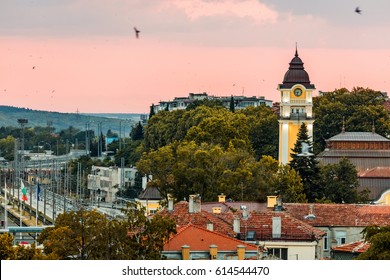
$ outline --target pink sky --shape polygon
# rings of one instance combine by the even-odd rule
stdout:
[[[92,1],[80,0],[57,0],[42,6],[36,4],[24,5],[9,0],[0,14],[0,50],[0,104],[34,109],[64,112],[100,112],[147,113],[151,104],[181,96],[186,96],[191,92],[206,92],[212,95],[226,96],[243,94],[247,96],[262,96],[275,101],[279,101],[277,86],[281,82],[295,51],[295,42],[298,41],[298,51],[311,80],[318,90],[327,91],[344,86],[350,89],[356,85],[390,93],[390,40],[387,35],[390,21],[378,17],[388,3],[381,0],[382,9],[376,8],[375,17],[367,9],[370,1],[362,1],[363,15],[354,14],[354,2],[347,0],[336,14],[328,10],[328,6],[310,8],[307,0],[290,7],[282,1],[230,0],[223,1],[201,0],[185,1],[130,1],[120,0],[114,3],[107,0],[95,0],[93,9],[87,5]],[[133,25],[141,30],[140,38],[136,39],[133,32]],[[328,5],[338,3],[331,0]],[[10,16],[17,13],[16,19]]]

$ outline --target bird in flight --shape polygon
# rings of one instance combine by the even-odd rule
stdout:
[[[33,66],[32,69],[35,69],[35,66]]]
[[[355,12],[361,15],[362,10],[358,7],[356,7]]]
[[[134,26],[135,35],[138,40],[139,36],[140,30],[139,30],[135,27]]]

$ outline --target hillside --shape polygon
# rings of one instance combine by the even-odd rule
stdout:
[[[0,106],[0,127],[9,127],[7,126],[15,127],[19,126],[17,119],[27,119],[28,123],[25,127],[46,126],[53,126],[58,131],[72,126],[81,130],[85,129],[87,123],[89,123],[89,128],[96,130],[98,123],[102,122],[102,132],[106,133],[109,128],[114,132],[119,132],[120,127],[122,127],[122,133],[129,133],[131,125],[139,121],[139,114],[123,114],[122,119],[120,114],[109,114],[89,114],[64,113],[35,110],[25,108],[21,108],[9,106]]]

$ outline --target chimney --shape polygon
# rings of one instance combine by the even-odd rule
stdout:
[[[206,225],[207,229],[207,230],[212,231],[213,231],[213,223],[210,221],[208,221]]]
[[[201,198],[199,194],[195,195],[190,195],[189,198],[189,213],[197,213],[201,212]]]
[[[172,196],[170,195],[168,195],[168,211],[171,212],[174,210],[174,200]]]
[[[281,195],[279,195],[276,199],[276,203],[274,207],[274,211],[283,211],[283,204]]]
[[[239,217],[235,217],[233,221],[233,231],[236,233],[240,233],[240,219]]]
[[[245,258],[246,247],[243,245],[237,245],[237,254],[238,260],[244,260]]]
[[[190,246],[186,245],[182,245],[184,246],[181,246],[182,252],[182,259],[185,260],[189,260],[190,258]]]
[[[222,212],[222,208],[220,207],[212,207],[212,213],[215,214],[220,214]]]
[[[276,204],[276,202],[277,196],[267,196],[267,207],[269,208],[273,208]]]
[[[226,194],[225,196],[222,192],[219,196],[218,194],[218,202],[223,203],[224,203],[226,199]]]
[[[213,244],[209,246],[209,249],[210,259],[213,260],[217,259],[218,250],[218,246]]]

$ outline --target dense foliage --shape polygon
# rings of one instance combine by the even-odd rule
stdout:
[[[313,98],[313,108],[315,116],[314,133],[314,149],[315,153],[321,152],[325,147],[325,140],[341,132],[343,121],[346,131],[356,131],[367,132],[372,130],[372,126],[375,125],[375,132],[383,136],[390,136],[390,117],[384,106],[385,97],[383,93],[369,89],[359,87],[353,88],[351,92],[344,88],[339,89],[332,92],[323,93],[323,95]]]
[[[377,226],[368,226],[362,232],[364,236],[365,241],[369,243],[370,245],[369,249],[365,252],[360,254],[357,259],[362,260],[390,260],[390,226],[385,226],[381,227]]]
[[[149,259],[154,260],[161,259],[161,253],[163,246],[172,233],[176,233],[176,226],[174,221],[168,217],[164,217],[157,215],[151,219],[146,217],[144,208],[138,205],[129,203],[124,211],[125,219],[109,219],[104,215],[94,210],[88,211],[81,209],[75,212],[71,212],[60,214],[57,219],[54,227],[45,228],[37,240],[44,245],[44,254],[50,258],[63,259],[113,260],[126,259],[134,260]]]

